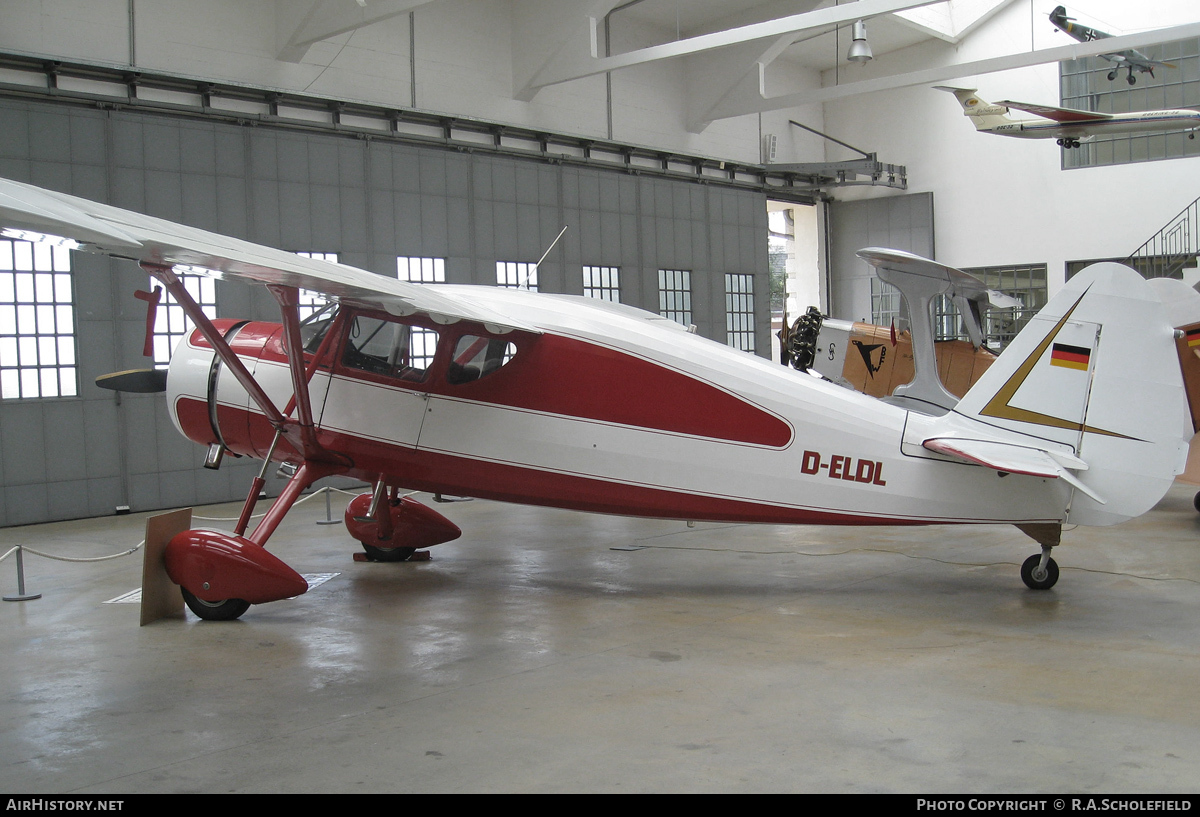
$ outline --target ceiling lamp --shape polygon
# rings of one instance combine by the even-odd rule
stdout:
[[[862,64],[872,59],[873,55],[869,44],[866,39],[866,30],[864,21],[860,19],[853,24],[852,33],[852,42],[847,55],[847,60]]]

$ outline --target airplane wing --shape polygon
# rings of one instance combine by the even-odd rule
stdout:
[[[1003,100],[995,104],[1013,108],[1047,118],[1057,122],[1070,124],[1081,123],[1101,122],[1113,119],[1112,115],[1099,112],[1085,111],[1073,109]]]
[[[1060,478],[1101,504],[1107,504],[1073,475],[1071,471],[1087,470],[1088,466],[1082,459],[1061,452],[1035,448],[993,440],[969,439],[954,437],[937,437],[925,440],[922,444],[924,448],[966,463],[985,466],[1002,472],[1037,476],[1045,478]]]
[[[164,266],[185,265],[197,267],[220,278],[238,279],[261,284],[305,288],[348,302],[384,310],[398,316],[424,314],[445,325],[465,319],[482,323],[494,331],[506,332],[516,328],[536,333],[541,331],[476,303],[437,292],[423,285],[404,282],[350,266],[306,258],[280,250],[5,179],[0,179],[0,227],[6,227],[8,237],[35,238],[48,235],[72,240],[75,249]]]

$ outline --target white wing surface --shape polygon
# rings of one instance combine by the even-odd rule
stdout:
[[[483,323],[494,332],[520,329],[537,333],[537,329],[481,306],[424,287],[345,265],[305,258],[284,251],[5,179],[0,179],[0,227],[66,238],[80,245],[76,249],[165,266],[188,265],[209,270],[218,277],[244,280],[260,284],[298,287],[323,293],[338,299],[385,310],[394,315],[428,314],[435,322],[446,324],[466,319]]]

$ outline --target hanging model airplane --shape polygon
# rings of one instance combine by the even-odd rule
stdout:
[[[1172,63],[1153,60],[1135,49],[1100,55],[1115,66],[1106,76],[1109,81],[1115,80],[1122,67],[1128,70],[1127,80],[1130,85],[1137,83],[1133,72],[1147,73],[1154,77],[1154,66],[1177,67]],[[1087,42],[1109,38],[1110,34],[1076,23],[1074,18],[1068,17],[1065,7],[1059,5],[1049,15],[1049,19],[1056,28],[1066,33],[1079,42]]]
[[[950,92],[957,98],[963,109],[978,131],[1019,138],[1054,138],[1061,147],[1078,148],[1080,143],[1100,135],[1170,131],[1187,131],[1189,138],[1195,139],[1194,129],[1200,128],[1200,112],[1188,109],[1147,111],[1116,114],[1110,114],[1004,100],[994,104],[984,101],[977,96],[976,90],[944,86],[933,86],[938,90]],[[1012,108],[1037,115],[1037,119],[1015,120],[1006,116]]]
[[[170,539],[165,567],[196,615],[210,619],[237,618],[250,606],[305,593],[305,580],[263,546],[303,490],[326,475],[347,475],[369,481],[375,490],[352,501],[346,513],[351,534],[378,555],[399,557],[459,535],[455,525],[398,492],[407,489],[633,516],[740,522],[864,525],[1014,524],[1042,546],[1020,570],[1029,588],[1049,588],[1059,577],[1051,552],[1065,524],[1113,525],[1150,510],[1183,468],[1190,431],[1172,327],[1144,279],[1119,264],[1097,264],[1068,282],[952,409],[911,392],[897,404],[873,398],[708,341],[652,313],[586,298],[483,287],[409,284],[345,266],[322,262],[20,183],[0,180],[0,223],[18,237],[64,236],[78,249],[136,261],[174,296],[198,327],[175,349],[166,380],[167,407],[181,433],[211,450],[264,459],[292,464],[296,471],[254,531],[246,529],[263,476],[252,486],[234,533],[190,529]],[[281,306],[282,324],[207,318],[182,285],[173,264],[202,266],[223,277],[265,285]],[[324,291],[337,305],[301,323],[297,306],[299,288]]]

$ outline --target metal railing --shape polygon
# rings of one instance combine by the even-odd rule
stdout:
[[[1200,236],[1200,197],[1173,218],[1161,229],[1128,257],[1127,263],[1136,269],[1146,278],[1169,277],[1178,277],[1182,269],[1196,264],[1200,250],[1197,241]]]

